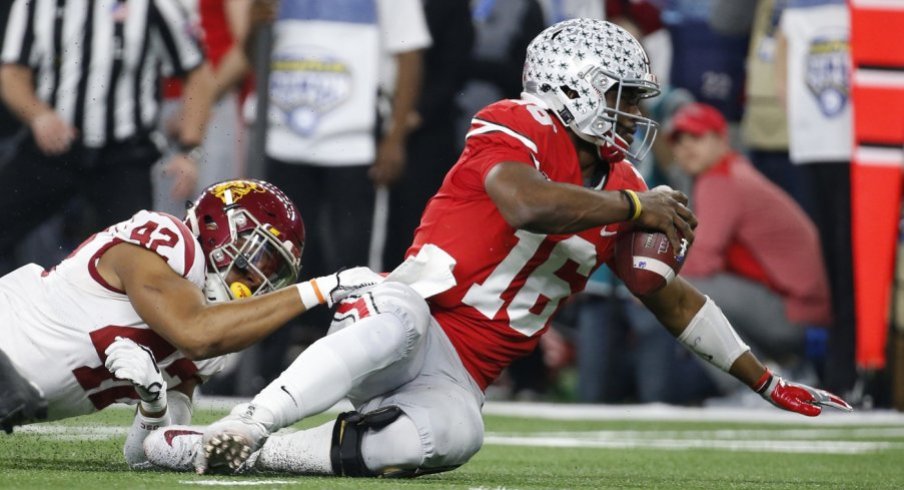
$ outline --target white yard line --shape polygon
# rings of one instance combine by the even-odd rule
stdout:
[[[73,441],[82,440],[105,440],[120,436],[125,436],[130,428],[125,426],[87,425],[65,425],[51,422],[29,425],[15,428],[15,434],[34,434],[51,438],[57,440],[69,440]]]
[[[189,485],[212,486],[250,486],[273,485],[285,485],[297,483],[297,482],[286,480],[184,480],[179,482],[180,484]]]
[[[888,410],[857,411],[847,414],[827,408],[820,417],[811,418],[777,409],[763,401],[761,408],[700,407],[686,407],[661,404],[627,405],[603,405],[515,402],[486,402],[482,413],[489,415],[540,418],[554,420],[592,420],[665,421],[766,423],[784,424],[789,423],[807,425],[904,425],[904,413]],[[221,410],[228,410],[239,403],[251,401],[245,398],[215,397],[200,397],[197,407]],[[347,401],[342,401],[329,410],[332,414],[353,409]]]
[[[487,434],[483,440],[486,445],[526,446],[535,447],[580,448],[632,449],[654,449],[673,450],[696,449],[713,449],[733,451],[791,453],[830,454],[858,454],[876,452],[884,450],[904,448],[904,443],[878,442],[821,441],[777,440],[746,440],[688,439],[633,439],[629,437],[609,440],[590,440],[571,437],[516,437]]]
[[[769,405],[764,400],[762,409],[714,407],[699,408],[695,407],[683,407],[660,404],[632,405],[594,405],[508,402],[489,402],[483,408],[483,414],[522,417],[531,417],[555,420],[594,420],[667,421],[765,423],[815,425],[904,425],[904,414],[889,410],[857,411],[850,413],[844,413],[827,408],[820,417],[810,418],[794,413],[779,410]]]

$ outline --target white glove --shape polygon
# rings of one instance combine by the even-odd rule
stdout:
[[[142,410],[147,413],[158,413],[166,410],[166,391],[167,385],[163,378],[152,352],[148,347],[138,344],[128,338],[116,337],[115,341],[104,351],[107,356],[105,367],[117,378],[131,381],[141,401]]]
[[[383,282],[384,278],[367,267],[355,267],[332,274],[316,278],[306,282],[297,284],[300,297],[307,310],[321,304],[325,304],[329,307],[351,295]]]

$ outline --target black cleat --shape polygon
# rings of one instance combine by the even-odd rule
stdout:
[[[47,418],[47,401],[36,387],[22,376],[14,367],[6,354],[0,349],[0,426],[7,434],[12,433],[13,427],[29,423]]]

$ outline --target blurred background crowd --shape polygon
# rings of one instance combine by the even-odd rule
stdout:
[[[575,16],[615,21],[642,41],[663,90],[642,108],[662,125],[653,152],[636,164],[650,187],[663,183],[687,192],[701,223],[682,275],[717,301],[745,341],[776,370],[804,383],[824,386],[863,407],[894,405],[904,411],[904,376],[893,376],[904,366],[895,314],[887,316],[889,362],[884,367],[857,363],[851,185],[853,132],[850,4],[836,0],[226,0],[153,0],[144,34],[123,29],[133,0],[17,0],[0,4],[4,67],[0,75],[0,175],[5,187],[0,203],[0,274],[31,261],[50,268],[95,231],[146,207],[182,216],[187,201],[212,182],[239,177],[263,178],[278,185],[298,204],[307,228],[303,275],[314,276],[361,264],[388,271],[401,262],[426,203],[457,159],[472,115],[490,101],[519,97],[525,50],[531,39],[547,26]],[[536,353],[514,364],[489,391],[489,397],[595,403],[757,404],[760,398],[684,350],[604,267],[599,269],[583,294],[560,310]],[[306,345],[325,333],[331,316],[325,311],[308,315],[234,358],[226,372],[203,386],[205,394],[252,395],[277,375]],[[99,59],[107,60],[103,81],[78,72]],[[69,9],[82,14],[84,29],[63,28]],[[144,35],[141,49],[123,50],[124,39]],[[38,111],[24,103],[31,97],[43,101]],[[194,56],[190,43],[198,43],[204,56]]]

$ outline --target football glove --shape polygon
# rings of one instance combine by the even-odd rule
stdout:
[[[820,415],[823,407],[830,407],[849,412],[854,410],[848,403],[838,396],[826,391],[808,386],[803,384],[786,381],[779,376],[774,375],[768,368],[755,389],[762,397],[777,407],[786,410],[813,417]]]
[[[366,267],[357,267],[340,271],[329,275],[316,278],[296,285],[306,309],[310,309],[319,304],[325,304],[330,307],[353,294],[359,293],[363,290],[381,283],[385,278]]]
[[[105,367],[117,378],[131,381],[141,401],[142,408],[145,413],[158,413],[164,411],[167,405],[166,400],[166,392],[167,384],[163,378],[153,354],[148,347],[138,344],[128,338],[116,337],[115,341],[104,351],[107,356]]]

